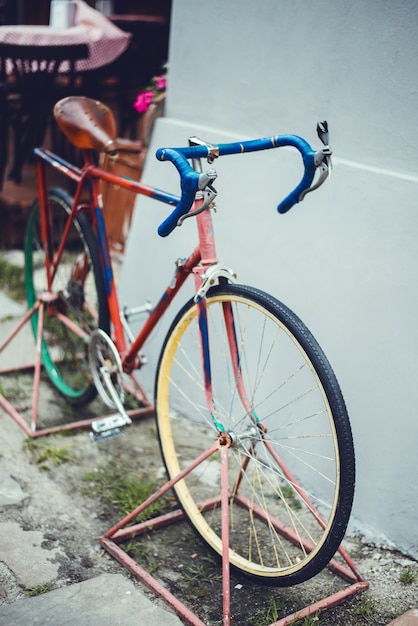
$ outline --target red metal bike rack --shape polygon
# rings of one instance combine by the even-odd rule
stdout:
[[[143,503],[100,538],[100,542],[103,548],[177,612],[179,616],[192,626],[205,626],[201,620],[149,573],[127,554],[119,544],[126,540],[146,533],[150,528],[154,531],[167,525],[184,520],[183,511],[177,510],[168,514],[159,516],[142,523],[127,526],[142,512],[164,495],[180,480],[217,450],[221,451],[222,492],[216,502],[221,504],[222,518],[222,572],[223,622],[224,626],[231,626],[229,551],[229,500],[227,479],[228,471],[228,446],[222,446],[216,441],[208,450],[201,455],[186,469],[173,479],[167,482]],[[39,437],[65,430],[75,430],[89,428],[98,417],[38,429],[38,408],[40,387],[41,361],[41,344],[38,340],[34,348],[35,356],[33,364],[0,370],[0,374],[28,371],[33,370],[32,408],[30,425],[25,419],[1,393],[0,405],[15,421],[28,437]],[[308,616],[335,606],[347,599],[368,589],[368,583],[362,578],[353,562],[345,550],[340,547],[339,552],[345,565],[333,558],[328,567],[335,574],[349,583],[348,587],[316,602],[307,607],[281,619],[270,626],[288,626]],[[0,346],[0,354],[9,347],[34,314],[39,310],[38,323],[38,337],[42,336],[43,315],[42,303],[38,301],[32,309],[28,311]],[[127,413],[133,419],[152,414],[155,408],[149,403],[146,395],[134,377],[131,377],[133,388],[137,398],[144,402],[144,407]],[[213,501],[209,503],[202,503],[202,507],[213,505]]]
[[[16,372],[33,371],[32,405],[30,423],[14,407],[1,392],[0,395],[0,406],[19,426],[29,437],[39,437],[62,431],[69,431],[90,428],[93,422],[104,417],[103,415],[44,428],[38,428],[38,414],[40,390],[40,379],[42,366],[41,355],[41,343],[39,339],[34,346],[34,363],[1,369],[0,374],[10,374]],[[38,320],[38,337],[42,337],[43,323],[43,304],[39,299],[35,304],[24,316],[0,346],[0,354],[9,347],[35,313],[39,311]],[[128,389],[144,406],[127,412],[131,419],[136,419],[153,414],[154,408],[145,393],[133,375],[129,377],[131,382]]]
[[[221,493],[215,502],[221,504],[222,530],[222,565],[223,625],[232,626],[230,604],[231,597],[229,559],[229,508],[228,475],[228,448],[215,442],[209,449],[197,458],[175,478],[167,482],[151,496],[99,539],[104,549],[139,580],[165,601],[183,619],[192,626],[206,626],[200,619],[124,550],[119,544],[125,541],[144,534],[150,530],[155,531],[169,524],[185,520],[181,510],[158,516],[144,522],[130,525],[136,517],[169,491],[173,486],[217,450],[221,450]],[[309,616],[336,606],[345,600],[367,590],[369,585],[361,576],[352,560],[341,546],[338,551],[345,565],[333,558],[328,566],[332,573],[349,582],[349,586],[302,609],[275,622],[269,626],[289,626]],[[213,506],[214,500],[209,503],[201,503],[202,508]]]

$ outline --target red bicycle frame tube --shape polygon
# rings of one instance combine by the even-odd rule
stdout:
[[[104,273],[104,278],[110,316],[113,328],[112,337],[121,357],[123,370],[129,374],[137,367],[137,356],[151,333],[188,277],[193,273],[196,291],[202,286],[202,278],[206,270],[217,262],[211,210],[198,211],[204,200],[198,196],[190,212],[197,211],[196,217],[199,243],[184,263],[179,266],[173,284],[168,286],[138,333],[131,346],[127,348],[121,317],[117,292],[113,274],[102,208],[102,199],[99,187],[99,180],[115,184],[139,194],[154,198],[171,205],[179,199],[157,189],[149,187],[131,179],[123,178],[105,171],[93,164],[93,154],[85,150],[84,157],[85,166],[81,170],[45,149],[38,149],[34,151],[39,158],[37,164],[39,201],[41,206],[40,217],[43,242],[48,241],[52,230],[45,169],[47,163],[77,183],[77,188],[70,215],[55,258],[52,258],[52,245],[48,244],[47,257],[48,289],[51,290],[53,279],[68,237],[73,220],[80,211],[87,212],[98,241]],[[213,397],[211,374],[209,338],[206,303],[204,297],[198,304],[198,318],[200,330],[202,360],[207,406],[214,422],[220,431],[224,430],[217,418],[217,412]],[[239,358],[235,335],[233,315],[230,307],[226,304],[224,311],[231,358],[240,396],[246,409],[250,412],[249,402],[239,376]],[[86,184],[90,200],[86,203],[81,202],[81,194]]]
[[[174,283],[167,287],[161,298],[140,330],[137,336],[126,355],[122,360],[122,364],[125,371],[129,373],[134,367],[136,356],[142,347],[157,323],[181,288],[188,276],[192,273],[195,275],[196,290],[201,284],[201,277],[204,273],[206,268],[216,262],[216,254],[213,234],[212,217],[209,209],[196,216],[198,226],[199,244],[184,263],[178,267],[175,278]],[[191,210],[198,210],[204,199],[197,199]]]

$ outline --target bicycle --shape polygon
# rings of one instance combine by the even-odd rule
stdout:
[[[336,378],[318,343],[297,316],[280,301],[255,288],[239,284],[232,269],[217,260],[212,225],[216,176],[213,163],[219,156],[290,146],[301,152],[305,171],[299,185],[277,207],[282,214],[327,179],[331,153],[326,122],[317,126],[322,147],[317,151],[295,134],[214,146],[192,137],[187,147],[159,149],[156,158],[173,163],[181,176],[181,197],[111,174],[96,164],[96,152],[116,153],[136,146],[118,141],[113,114],[104,104],[81,97],[69,97],[57,103],[53,111],[59,127],[74,146],[82,151],[84,164],[79,168],[44,148],[36,149],[38,196],[28,223],[25,247],[25,271],[28,305],[40,307],[32,319],[33,332],[42,342],[42,363],[53,384],[70,403],[81,407],[98,394],[116,413],[93,423],[93,436],[99,439],[114,434],[131,421],[124,408],[124,375],[134,373],[146,364],[140,350],[188,277],[194,277],[195,296],[183,305],[170,326],[161,351],[155,379],[155,412],[160,448],[169,479],[173,479],[203,452],[205,459],[173,486],[175,495],[193,529],[215,553],[222,556],[222,522],[219,501],[221,473],[220,450],[228,447],[229,515],[229,562],[234,569],[259,583],[280,586],[294,585],[313,577],[327,565],[339,547],[346,530],[353,501],[355,470],[353,443],[347,410]],[[113,183],[175,207],[158,229],[163,238],[191,216],[197,220],[198,244],[187,259],[176,261],[175,276],[135,337],[129,332],[128,313],[119,306],[101,205],[99,181]],[[77,184],[73,198],[61,188],[47,188],[47,167],[53,167]],[[203,172],[202,159],[209,161],[210,169]]]

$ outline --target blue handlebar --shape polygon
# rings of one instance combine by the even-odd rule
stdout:
[[[187,213],[190,209],[194,201],[196,192],[198,191],[199,177],[199,173],[194,170],[180,150],[167,148],[168,149],[161,149],[157,151],[157,158],[160,160],[169,160],[174,164],[180,175],[181,185],[181,199],[172,213],[162,222],[158,228],[158,234],[163,237],[167,236],[173,231],[177,224],[180,217]]]
[[[286,146],[295,147],[302,155],[304,166],[304,175],[297,187],[283,200],[279,204],[277,208],[279,213],[285,213],[299,201],[302,193],[311,187],[316,171],[315,158],[315,153],[305,140],[295,135],[278,136],[242,142],[227,143],[216,146],[216,154],[220,156],[258,151]],[[159,235],[165,237],[173,231],[180,217],[189,212],[194,200],[196,192],[199,188],[199,173],[192,168],[187,159],[210,157],[211,147],[204,145],[175,148],[163,148],[156,151],[156,158],[161,161],[166,160],[171,161],[179,172],[181,181],[181,199],[174,210],[158,228]]]

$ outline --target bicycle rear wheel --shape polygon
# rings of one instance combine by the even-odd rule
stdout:
[[[109,314],[98,247],[87,216],[80,213],[72,224],[61,259],[51,286],[48,291],[45,251],[40,234],[39,202],[36,201],[28,221],[25,244],[25,278],[28,304],[31,308],[39,298],[48,293],[48,303],[44,307],[44,317],[41,356],[44,367],[50,379],[60,393],[73,405],[82,405],[92,400],[97,394],[89,368],[88,357],[88,344],[90,332],[100,327],[108,333],[110,327]],[[51,244],[54,256],[61,242],[72,204],[72,197],[62,189],[52,187],[48,192],[52,220]],[[38,313],[32,316],[32,327],[37,338]]]
[[[156,378],[155,401],[158,433],[162,454],[169,477],[173,478],[214,442],[223,428],[233,441],[228,450],[228,475],[230,534],[229,561],[235,569],[260,583],[281,586],[293,585],[311,578],[327,565],[342,541],[351,512],[355,475],[354,451],[348,415],[336,378],[320,347],[305,326],[287,307],[261,291],[239,285],[220,285],[209,290],[206,301],[212,386],[212,407],[208,410],[203,376],[197,305],[191,300],[180,311],[168,332],[161,354]],[[185,514],[194,529],[217,554],[222,555],[220,500],[221,486],[220,454],[218,450],[176,485],[174,491]]]

